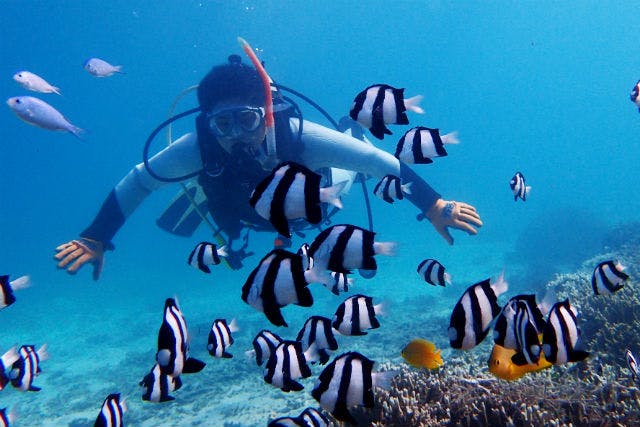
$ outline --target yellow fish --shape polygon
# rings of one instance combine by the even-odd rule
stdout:
[[[441,349],[436,350],[435,346],[432,342],[422,339],[414,339],[406,345],[401,354],[408,364],[415,367],[421,368],[436,369],[443,365],[443,360],[441,356]]]
[[[540,358],[537,364],[533,365],[528,365],[518,366],[511,361],[511,357],[516,353],[516,350],[505,348],[496,344],[491,353],[488,363],[489,371],[498,378],[510,381],[518,379],[530,372],[536,371],[550,367],[552,364],[545,359],[544,354],[540,353]]]

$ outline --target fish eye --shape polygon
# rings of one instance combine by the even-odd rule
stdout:
[[[19,104],[21,102],[19,98],[18,98],[14,101]]]

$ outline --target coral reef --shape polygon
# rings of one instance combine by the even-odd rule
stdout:
[[[556,367],[530,374],[517,381],[509,382],[495,378],[485,369],[489,346],[485,343],[472,351],[459,353],[445,362],[445,366],[436,371],[420,370],[386,364],[383,369],[401,369],[389,390],[376,390],[376,406],[372,409],[356,408],[352,410],[361,425],[376,426],[587,426],[619,426],[640,425],[640,390],[631,378],[624,354],[626,348],[640,354],[640,293],[638,287],[640,256],[640,239],[635,231],[629,234],[630,227],[623,227],[610,234],[609,244],[616,244],[615,250],[608,247],[609,252],[587,260],[575,273],[558,275],[547,284],[546,288],[554,291],[559,301],[567,297],[579,311],[579,325],[582,331],[582,346],[592,353],[588,361]],[[622,290],[612,296],[594,296],[591,285],[592,272],[597,263],[606,259],[621,260],[631,278]]]

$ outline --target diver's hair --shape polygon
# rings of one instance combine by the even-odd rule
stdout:
[[[197,93],[200,107],[205,112],[210,111],[218,103],[224,100],[231,99],[236,99],[251,105],[264,105],[265,101],[263,83],[258,73],[253,66],[242,63],[240,56],[233,54],[228,57],[228,63],[213,67],[209,73],[203,78],[199,85]]]

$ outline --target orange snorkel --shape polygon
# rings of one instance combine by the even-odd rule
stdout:
[[[273,113],[273,101],[271,87],[271,80],[255,53],[247,41],[240,37],[238,37],[238,41],[244,51],[250,59],[260,76],[263,82],[265,95],[265,116],[266,136],[267,159],[264,163],[263,167],[270,169],[274,167],[277,163],[275,133],[275,125]]]

